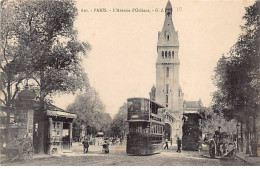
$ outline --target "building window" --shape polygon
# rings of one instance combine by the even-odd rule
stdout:
[[[169,67],[167,67],[166,70],[166,77],[169,78]]]
[[[168,90],[169,86],[170,85],[166,84],[166,94],[168,94]]]
[[[162,57],[164,57],[164,51],[162,51]]]
[[[167,16],[169,17],[170,16],[170,12],[167,12]]]
[[[167,58],[167,51],[165,51],[165,58]]]
[[[172,51],[172,58],[174,58],[174,51]]]
[[[167,35],[167,40],[169,40],[169,35]]]

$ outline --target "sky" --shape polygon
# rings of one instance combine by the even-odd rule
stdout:
[[[156,73],[157,45],[158,31],[161,31],[164,22],[165,12],[132,12],[132,9],[147,10],[164,9],[168,0],[81,0],[76,3],[79,14],[75,23],[75,27],[78,32],[78,37],[80,41],[86,41],[91,44],[92,49],[83,63],[83,67],[88,75],[90,85],[96,89],[105,105],[107,111],[112,117],[117,113],[120,106],[130,97],[144,97],[149,98],[149,93],[153,84],[155,84]],[[204,106],[209,106],[212,99],[212,94],[216,89],[211,80],[218,60],[222,55],[228,53],[230,48],[234,45],[237,40],[240,33],[240,25],[244,24],[242,17],[245,12],[244,8],[253,4],[254,0],[221,0],[217,1],[201,0],[171,0],[173,11],[173,22],[179,36],[180,84],[184,93],[184,99],[189,101],[201,99]],[[75,96],[71,95],[63,95],[54,97],[55,104],[64,109],[74,101]],[[112,12],[115,8],[131,10],[131,12]],[[107,12],[96,12],[98,8],[106,8]]]

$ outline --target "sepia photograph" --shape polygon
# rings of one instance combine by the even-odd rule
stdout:
[[[260,0],[82,0],[1,0],[0,28],[0,166],[260,166]]]

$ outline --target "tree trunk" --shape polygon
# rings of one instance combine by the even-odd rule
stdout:
[[[243,152],[244,148],[244,144],[243,131],[243,123],[241,121],[241,150],[239,151]]]
[[[7,102],[6,106],[7,110],[6,111],[7,116],[6,121],[6,144],[9,143],[10,139],[11,141],[11,137],[10,122],[11,106],[11,83],[9,79],[8,78],[7,91],[7,99],[6,104]]]
[[[46,115],[44,103],[44,98],[40,96],[40,108],[38,112],[38,117],[37,119],[39,127],[38,130],[38,153],[42,154],[45,153],[47,140],[46,135]],[[40,95],[42,95],[41,93]]]
[[[249,154],[249,122],[247,119],[246,124],[246,154]]]
[[[11,136],[10,121],[10,115],[11,111],[10,108],[11,110],[10,105],[8,105],[7,108],[6,115],[7,113],[6,124],[6,141],[5,139],[6,143],[9,143],[10,139],[11,141]]]

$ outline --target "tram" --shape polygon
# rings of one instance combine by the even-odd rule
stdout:
[[[127,144],[126,153],[130,155],[146,155],[158,153],[162,150],[163,144],[164,122],[164,118],[163,114],[164,110],[165,110],[163,106],[151,100],[144,98],[128,98],[127,101],[128,110],[127,115],[127,120],[129,124],[129,133],[127,136]]]

